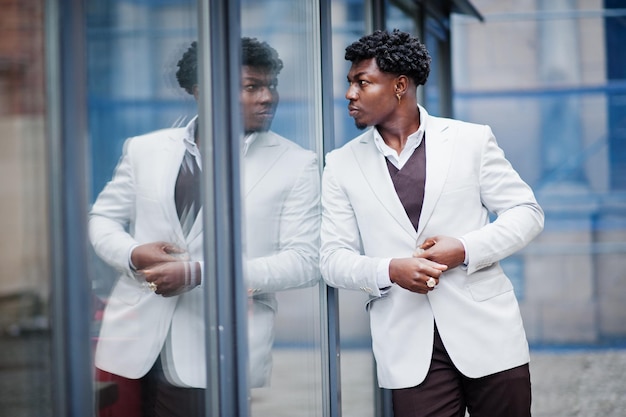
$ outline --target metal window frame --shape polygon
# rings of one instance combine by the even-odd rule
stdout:
[[[340,339],[339,316],[339,290],[328,286],[324,282],[320,282],[320,297],[321,327],[320,331],[321,339],[321,348],[323,412],[323,417],[341,417],[342,413],[341,394]],[[322,121],[322,132],[323,136],[320,159],[320,174],[323,167],[324,155],[335,147],[334,126],[334,95],[333,82],[332,39],[331,0],[318,0],[319,4],[320,56]]]
[[[246,322],[247,312],[246,292],[242,270],[241,219],[242,211],[239,188],[240,178],[239,141],[233,139],[242,136],[239,105],[240,63],[240,5],[238,1],[218,0],[198,0],[199,78],[201,92],[198,105],[200,118],[211,122],[200,124],[201,135],[204,139],[203,148],[204,212],[204,253],[205,259],[204,280],[207,362],[206,417],[249,416],[247,381],[247,345],[239,342],[247,340]]]
[[[84,10],[83,0],[47,0],[45,11],[48,158],[49,162],[50,247],[51,291],[52,367],[53,415],[67,417],[94,415],[93,375],[90,345],[91,305],[88,261],[87,216],[88,198],[87,121]]]

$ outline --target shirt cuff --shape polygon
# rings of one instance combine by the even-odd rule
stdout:
[[[392,284],[389,275],[389,265],[392,258],[384,258],[379,261],[377,268],[377,285],[379,289],[389,288]]]
[[[129,249],[128,256],[128,264],[132,272],[137,272],[137,269],[135,265],[133,264],[132,259],[132,254],[133,250],[139,246],[139,244],[135,244]]]
[[[203,287],[204,279],[204,261],[196,261],[199,263],[200,269],[200,274],[198,287]]]
[[[461,266],[466,269],[469,264],[469,256],[466,243],[464,239],[459,237],[458,239],[462,244],[464,248],[465,257],[462,265]]]

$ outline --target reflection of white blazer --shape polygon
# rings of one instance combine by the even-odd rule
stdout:
[[[306,287],[317,284],[320,278],[318,263],[319,256],[320,196],[320,184],[319,165],[315,154],[272,132],[258,133],[246,153],[242,164],[244,173],[242,192],[245,217],[244,226],[244,274],[254,302],[248,320],[250,367],[249,382],[252,388],[268,384],[271,368],[271,348],[273,344],[273,323],[276,306],[274,291]]]
[[[107,303],[94,359],[98,368],[129,378],[140,378],[149,371],[159,354],[163,351],[165,372],[179,386],[206,387],[204,332],[202,305],[202,287],[174,297],[161,297],[148,290],[140,278],[135,278],[127,262],[132,245],[157,241],[173,242],[188,251],[191,260],[202,260],[201,212],[186,239],[183,234],[177,215],[174,200],[175,183],[185,150],[183,139],[190,132],[189,127],[159,131],[127,140],[121,160],[112,179],[99,195],[91,211],[89,230],[92,243],[97,254],[121,273]],[[315,155],[276,135],[275,146],[255,156],[264,142],[253,143],[243,163],[256,170],[258,183],[252,189],[264,190],[256,200],[246,201],[251,210],[266,210],[260,204],[270,204],[273,210],[260,225],[247,221],[248,236],[254,237],[248,244],[253,248],[252,255],[263,256],[262,260],[250,260],[247,271],[263,274],[251,303],[250,337],[251,383],[256,386],[265,384],[269,375],[274,311],[273,294],[264,292],[292,286],[313,285],[318,277],[317,266],[317,233],[305,236],[305,232],[316,231],[318,226],[319,175]],[[280,239],[271,243],[259,243],[270,237]],[[285,262],[274,267],[272,257]],[[294,224],[288,223],[283,216],[293,220]],[[283,250],[297,253],[284,255]],[[253,341],[260,341],[256,348]]]
[[[424,200],[417,233],[413,227],[395,191],[384,158],[375,145],[371,129],[342,147],[328,154],[322,184],[321,268],[324,279],[334,287],[363,290],[372,297],[369,308],[374,353],[376,358],[379,384],[387,389],[416,386],[424,380],[429,367],[432,350],[434,320],[452,361],[465,376],[477,378],[527,363],[529,359],[528,347],[518,306],[510,280],[504,275],[498,261],[521,249],[543,229],[543,213],[528,185],[524,183],[505,158],[489,127],[429,116],[420,106],[421,119],[426,128],[426,179]],[[436,289],[427,295],[413,293],[395,285],[384,295],[377,287],[377,266],[382,258],[410,257],[416,247],[429,236],[444,235],[464,238],[470,265],[445,271]],[[496,213],[497,219],[490,224],[489,212]]]

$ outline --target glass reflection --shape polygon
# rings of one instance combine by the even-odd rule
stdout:
[[[319,2],[312,0],[242,1],[241,19],[243,35],[267,43],[278,52],[283,65],[278,78],[277,90],[280,94],[270,131],[257,135],[242,160],[242,190],[245,215],[243,244],[247,261],[246,277],[256,305],[260,305],[258,295],[271,301],[247,317],[250,333],[259,332],[259,325],[273,314],[272,370],[266,385],[258,388],[251,373],[251,416],[322,416],[322,373],[320,343],[320,287],[316,285],[319,279],[317,264],[319,213],[319,188],[320,158],[322,140],[319,29]],[[249,133],[246,101],[247,77],[250,73],[244,47],[242,90],[244,130]],[[270,92],[266,91],[263,100],[269,101]],[[251,341],[250,350],[256,349],[258,345]]]
[[[95,352],[95,364],[100,374],[108,376],[122,388],[135,390],[142,416],[203,415],[206,382],[202,290],[202,239],[199,176],[203,143],[198,127],[202,121],[196,116],[184,127],[160,130],[128,139],[113,177],[99,194],[92,208],[90,218],[90,238],[97,255],[120,273],[106,304]],[[242,38],[242,57],[241,100],[245,135],[242,142],[243,196],[245,209],[246,247],[245,273],[249,284],[249,381],[252,388],[270,385],[276,304],[275,291],[313,286],[318,282],[319,170],[316,154],[269,130],[278,104],[278,77],[283,65],[276,51],[266,43],[250,38]],[[178,61],[176,76],[179,86],[197,100],[202,91],[197,78],[197,43],[193,42]]]
[[[119,377],[115,379],[122,388],[136,390],[141,401],[140,407],[142,416],[204,416],[204,390],[206,383],[202,285],[203,251],[200,181],[202,139],[198,134],[198,119],[194,118],[184,127],[160,130],[128,139],[124,144],[122,156],[112,178],[98,196],[91,210],[89,225],[90,240],[97,255],[120,274],[106,303],[95,353],[95,366],[104,373]],[[198,89],[196,78],[196,46],[194,42],[178,61],[176,77],[181,88],[197,97]]]
[[[274,132],[270,129],[279,100],[278,76],[284,64],[275,50],[265,42],[244,36],[242,44],[241,103],[245,136],[243,144],[243,202],[245,217],[245,277],[249,288],[250,308],[248,327],[249,335],[250,369],[249,381],[251,387],[268,386],[270,377],[271,353],[274,337],[274,317],[277,307],[274,291],[312,286],[318,282],[319,184],[319,171],[316,155]]]

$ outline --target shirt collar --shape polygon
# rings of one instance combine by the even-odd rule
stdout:
[[[427,118],[420,115],[420,125],[418,130],[408,136],[406,145],[399,154],[392,148],[387,145],[378,131],[375,126],[373,130],[375,143],[380,153],[387,158],[397,162],[408,159],[420,144],[424,136],[426,128]]]
[[[185,126],[185,132],[183,138],[183,142],[185,146],[187,151],[191,153],[196,159],[200,167],[201,160],[199,150],[195,142],[195,134],[198,127],[198,116],[196,116]],[[242,147],[242,153],[245,157],[249,148],[256,139],[258,138],[259,132],[252,132],[244,136]]]
[[[186,125],[183,137],[183,143],[186,149],[195,159],[199,167],[202,167],[201,163],[201,159],[199,149],[195,142],[195,134],[198,127],[198,117],[196,116]]]
[[[242,155],[246,155],[250,147],[254,141],[258,138],[259,134],[259,132],[251,132],[253,133],[246,134],[243,141],[242,148]]]

